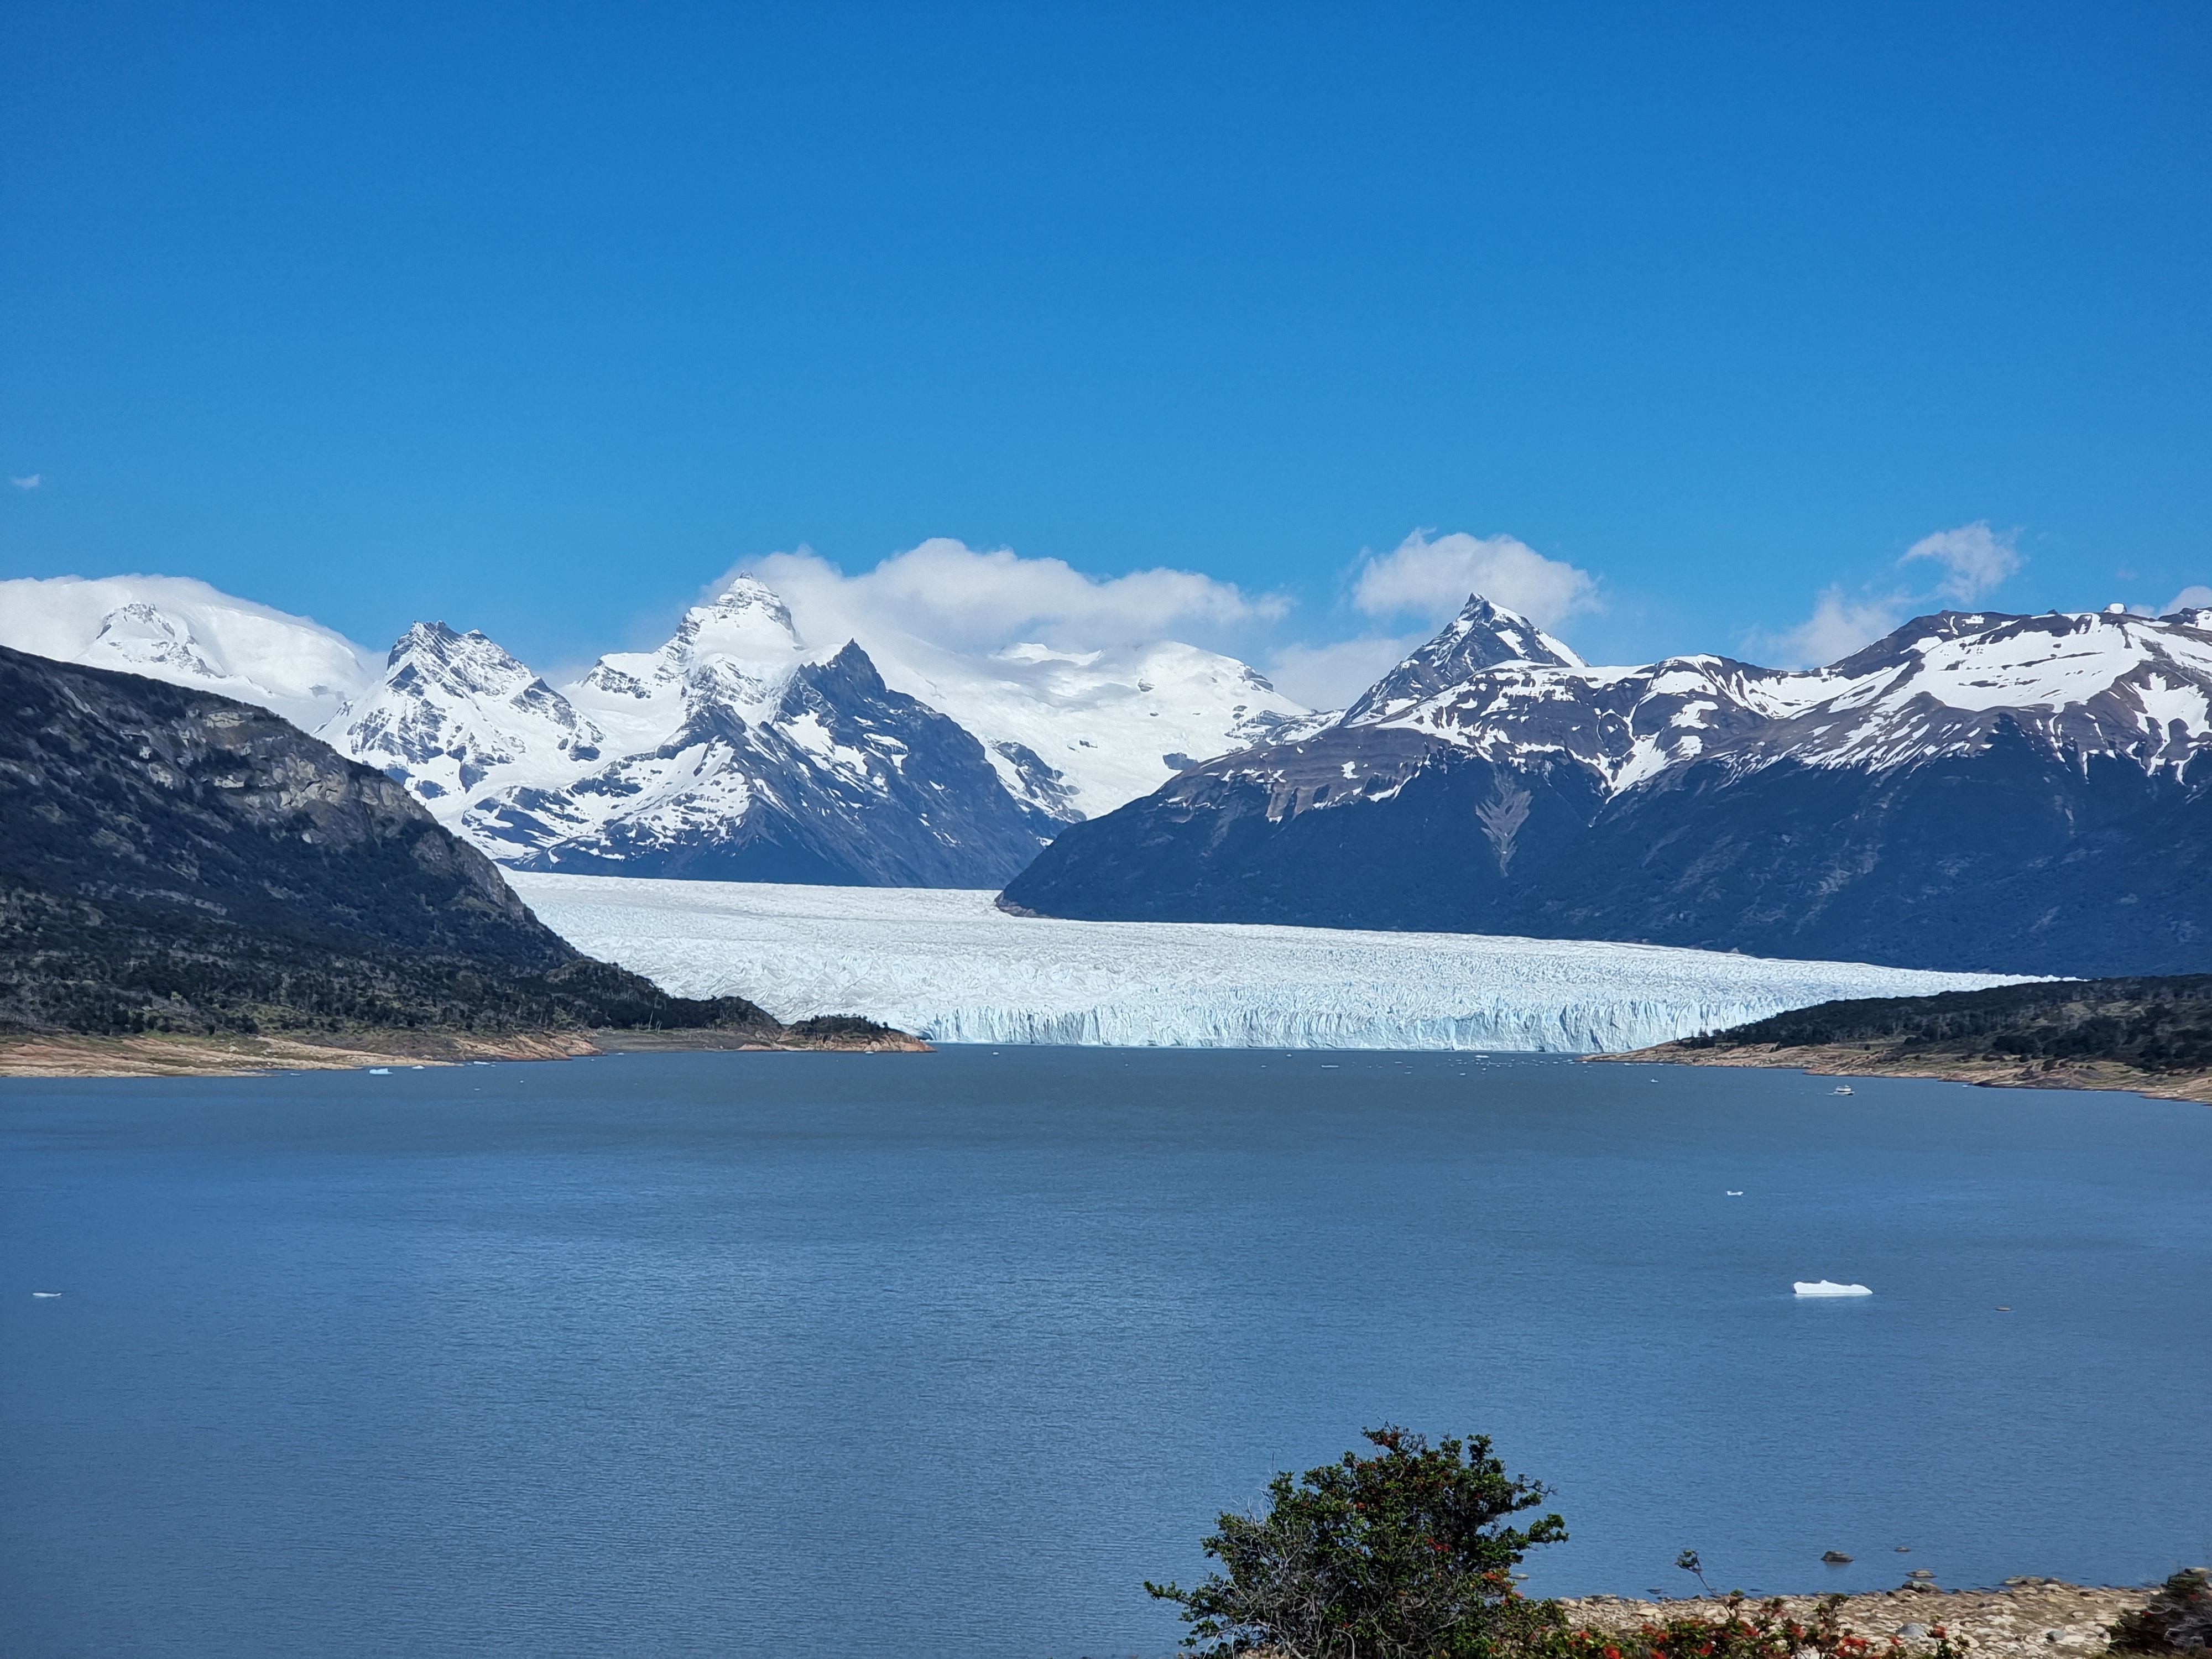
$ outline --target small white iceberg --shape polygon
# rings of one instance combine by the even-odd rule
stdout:
[[[368,1075],[391,1075],[391,1067],[373,1067],[368,1069]]]
[[[1873,1294],[1869,1287],[1857,1284],[1842,1284],[1824,1279],[1818,1281],[1793,1281],[1794,1294],[1801,1297],[1863,1297]]]

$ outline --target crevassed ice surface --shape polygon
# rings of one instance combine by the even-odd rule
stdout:
[[[1919,994],[2017,981],[2012,977],[1911,970],[1856,963],[1783,960],[1631,944],[1267,926],[1073,921],[1006,915],[988,891],[805,886],[513,873],[507,878],[547,924],[587,953],[630,967],[677,995],[744,995],[785,1021],[817,1014],[861,1014],[934,1041],[1001,1044],[1610,1051],[1644,1046],[1833,999]]]

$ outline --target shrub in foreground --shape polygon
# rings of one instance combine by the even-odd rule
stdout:
[[[1271,1480],[1266,1515],[1222,1514],[1201,1547],[1224,1568],[1190,1589],[1146,1583],[1152,1595],[1179,1603],[1190,1630],[1183,1646],[1214,1656],[1263,1648],[1290,1659],[1481,1659],[1526,1651],[1565,1634],[1557,1603],[1528,1601],[1515,1588],[1510,1571],[1531,1547],[1567,1537],[1559,1516],[1547,1513],[1522,1529],[1504,1523],[1550,1496],[1540,1485],[1507,1474],[1486,1437],[1446,1438],[1431,1448],[1423,1437],[1391,1425],[1364,1431],[1374,1454],[1346,1453],[1338,1462]]]
[[[2143,1608],[2122,1614],[2109,1631],[2114,1650],[2130,1653],[2203,1655],[2212,1650],[2212,1571],[2195,1567],[2172,1575]]]

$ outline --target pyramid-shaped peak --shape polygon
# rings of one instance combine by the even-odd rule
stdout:
[[[1522,615],[1473,593],[1462,611],[1440,632],[1385,676],[1346,712],[1346,722],[1378,715],[1463,683],[1488,670],[1515,662],[1555,667],[1584,667],[1577,654]]]
[[[395,642],[387,656],[387,670],[410,658],[424,657],[441,663],[462,662],[521,670],[521,663],[477,629],[461,633],[440,620],[417,620]]]
[[[1461,612],[1423,651],[1443,659],[1466,660],[1471,668],[1494,666],[1511,661],[1525,661],[1546,665],[1578,667],[1585,665],[1577,654],[1522,615],[1474,592]]]
[[[748,571],[737,575],[714,600],[713,609],[734,611],[760,611],[781,621],[787,628],[791,623],[789,610],[777,592]]]
[[[696,607],[688,615],[671,645],[688,659],[728,657],[750,660],[779,659],[803,649],[789,608],[774,590],[750,573],[741,573],[729,582],[709,605]]]

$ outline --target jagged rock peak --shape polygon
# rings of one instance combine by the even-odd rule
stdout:
[[[459,633],[441,621],[416,621],[396,641],[387,654],[386,668],[397,665],[410,656],[426,655],[441,662],[455,662],[475,659],[511,665],[526,673],[520,662],[478,630]]]
[[[1495,604],[1479,594],[1471,594],[1465,607],[1451,623],[1370,689],[1346,713],[1346,724],[1376,718],[1470,679],[1480,672],[1510,663],[1528,663],[1546,666],[1578,668],[1586,665],[1573,651],[1522,615]]]

